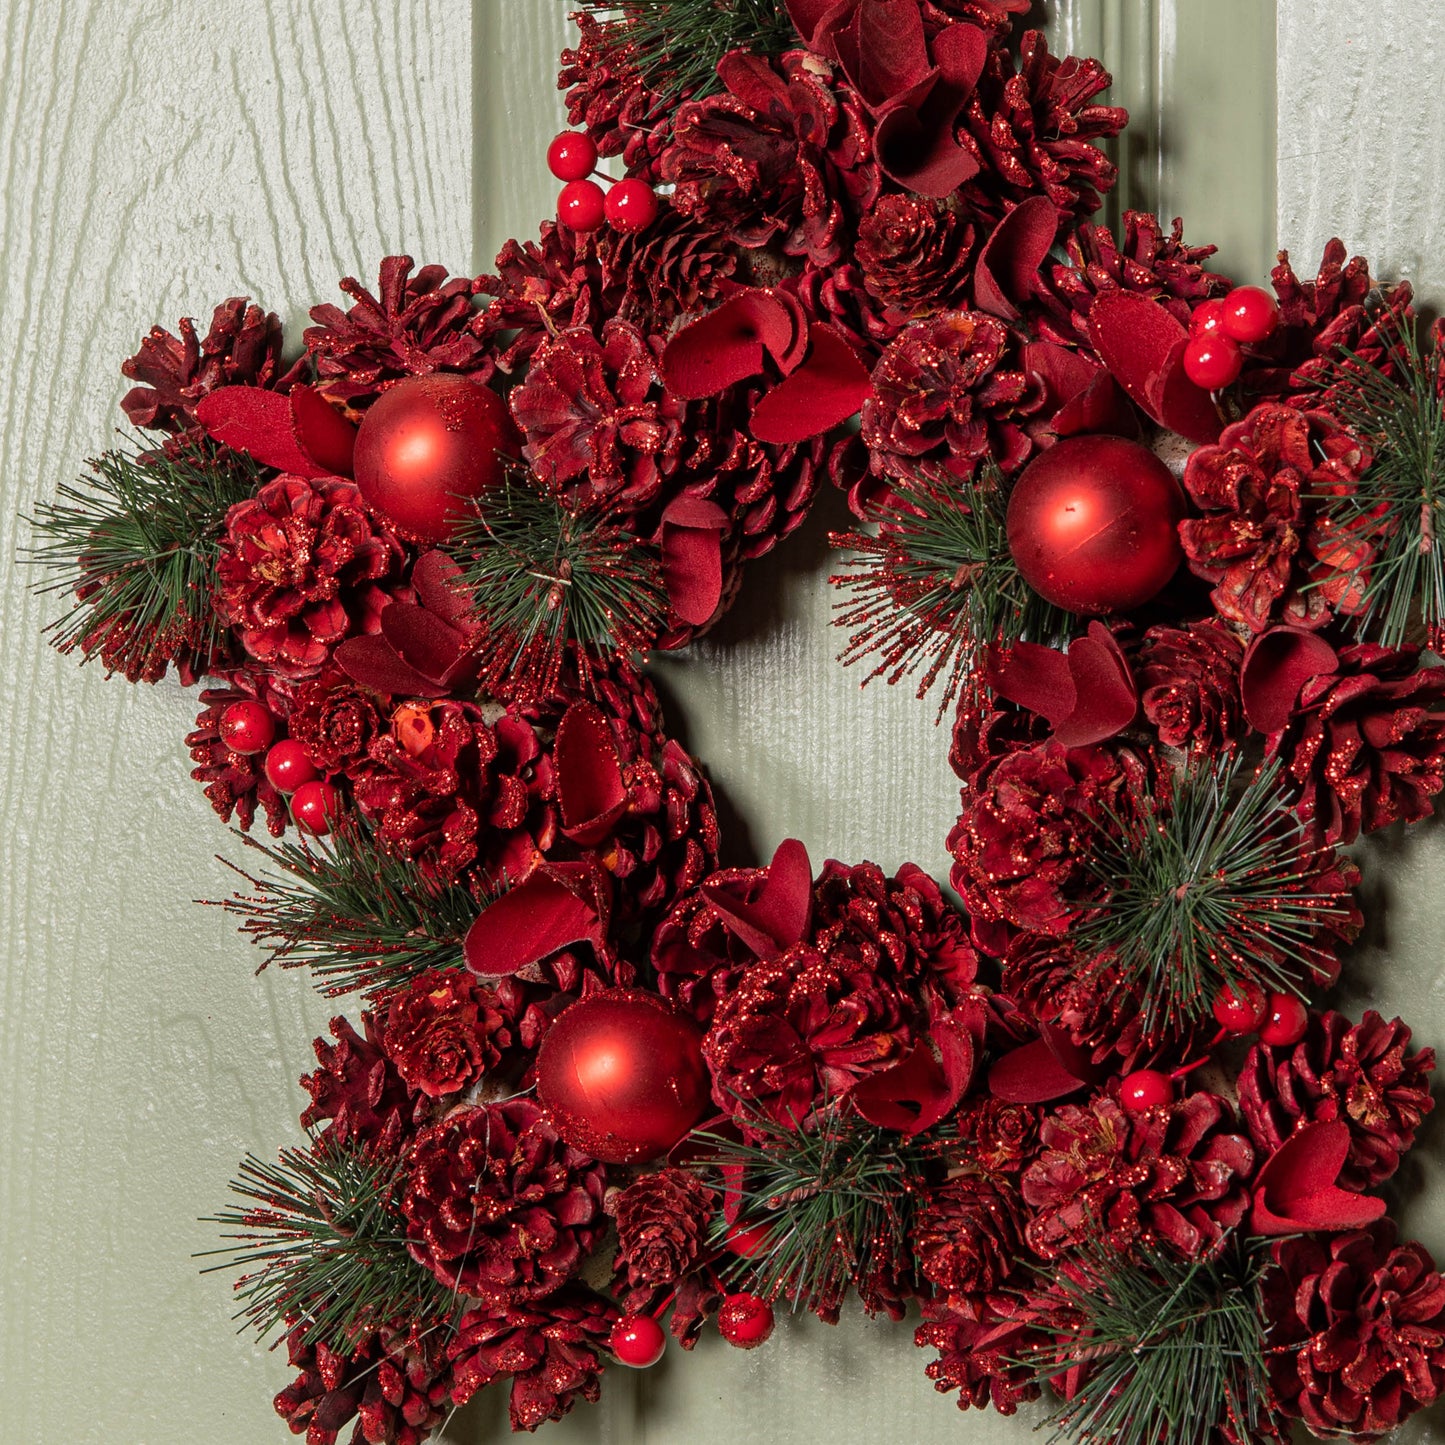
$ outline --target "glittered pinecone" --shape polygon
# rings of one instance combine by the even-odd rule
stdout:
[[[374,694],[333,668],[298,686],[288,719],[288,734],[302,745],[311,761],[323,774],[344,771],[362,759],[385,724]]]
[[[386,584],[398,585],[404,557],[402,544],[388,525],[370,516],[354,483],[332,478],[314,480],[284,475],[262,486],[254,498],[235,504],[227,513],[218,566],[217,610],[225,622],[235,627],[247,654],[281,676],[297,680],[318,674],[339,642],[350,636],[378,631],[381,608],[391,599]]]
[[[616,1220],[619,1247],[614,1272],[619,1274],[625,1269],[629,1287],[654,1287],[675,1284],[695,1268],[706,1254],[707,1235],[719,1202],[717,1192],[705,1185],[692,1170],[669,1167],[645,1174],[618,1194],[609,1207]]]
[[[980,312],[956,311],[910,325],[888,346],[873,371],[873,393],[862,409],[862,437],[870,452],[875,473],[902,478],[921,476],[951,484],[970,479],[988,458],[1006,472],[1018,471],[1034,450],[1027,422],[1045,404],[1042,382],[1022,368],[1020,348],[1007,325]]]
[[[1241,1222],[1247,1210],[1255,1155],[1248,1138],[1233,1132],[1234,1116],[1227,1102],[1213,1094],[1199,1090],[1170,1105],[1131,1115],[1112,1096],[1101,1093],[1084,1105],[1066,1104],[1049,1113],[1040,1127],[1041,1154],[1022,1176],[1021,1194],[1032,1212],[1026,1227],[1027,1242],[1038,1255],[1050,1260],[1086,1241],[1104,1237],[1117,1249],[1140,1242],[1169,1244],[1185,1258],[1193,1258]]]
[[[240,385],[287,389],[292,373],[283,373],[281,358],[282,328],[279,318],[238,296],[216,306],[205,338],[198,337],[194,320],[181,318],[178,337],[156,325],[142,341],[136,354],[121,364],[122,375],[140,383],[125,395],[120,405],[131,423],[140,428],[182,434],[199,430],[194,409],[201,399],[221,386]]]
[[[324,1122],[321,1139],[333,1138],[342,1145],[355,1141],[371,1145],[384,1138],[395,1140],[411,1110],[406,1085],[384,1052],[382,1020],[370,1009],[362,1013],[363,1037],[343,1015],[331,1019],[330,1028],[335,1044],[318,1037],[313,1044],[320,1067],[300,1081],[312,1100],[301,1116],[301,1125],[308,1130]]]
[[[1214,586],[1210,596],[1220,616],[1261,632],[1274,621],[1314,628],[1329,620],[1332,607],[1347,610],[1355,604],[1355,572],[1368,563],[1369,538],[1347,539],[1331,531],[1319,515],[1321,497],[1353,493],[1372,458],[1367,448],[1324,411],[1302,411],[1265,403],[1223,432],[1217,445],[1201,447],[1190,455],[1184,474],[1185,487],[1204,515],[1182,521],[1179,533],[1191,571]]]
[[[1363,642],[1339,650],[1336,670],[1305,682],[1285,730],[1270,737],[1270,751],[1281,759],[1286,773],[1300,789],[1296,810],[1307,822],[1311,836],[1333,844],[1348,844],[1361,832],[1371,832],[1401,820],[1415,822],[1431,815],[1433,799],[1445,785],[1445,668],[1427,663],[1417,647],[1391,649]]]
[[[483,1304],[464,1313],[446,1350],[453,1369],[453,1401],[462,1405],[488,1384],[510,1378],[510,1420],[513,1431],[533,1431],[547,1421],[562,1419],[579,1399],[594,1403],[598,1399],[607,1343],[619,1313],[609,1301],[580,1286],[570,1285],[542,1300],[524,1305]]]
[[[1035,1106],[1006,1102],[989,1095],[965,1103],[958,1116],[959,1138],[967,1142],[969,1159],[974,1166],[992,1176],[1018,1174],[1036,1153],[1040,1113]]]
[[[698,312],[717,299],[738,266],[738,256],[721,227],[709,226],[705,217],[682,215],[667,198],[659,198],[658,216],[649,226],[638,232],[604,232],[598,242],[608,292],[619,296],[616,314],[651,335],[664,335],[678,317]]]
[[[1429,1251],[1416,1241],[1398,1245],[1395,1223],[1385,1218],[1369,1228],[1325,1238],[1314,1235],[1284,1239],[1275,1246],[1276,1268],[1265,1277],[1265,1301],[1269,1346],[1266,1356],[1271,1384],[1281,1410],[1304,1421],[1317,1436],[1370,1442],[1386,1435],[1419,1409],[1433,1405],[1445,1389],[1445,1284]]]
[[[726,226],[730,239],[748,248],[778,245],[787,255],[808,257],[817,266],[831,265],[843,257],[849,225],[870,206],[881,184],[860,102],[845,86],[833,84],[829,65],[798,50],[774,60],[735,50],[718,64],[721,93],[681,105],[661,160],[661,178],[676,185],[672,203],[684,214]]]
[[[1240,673],[1245,649],[1237,634],[1219,620],[1207,619],[1177,627],[1161,625],[1150,628],[1141,641],[1134,665],[1143,713],[1166,746],[1181,749],[1197,748],[1210,757],[1241,738],[1247,729],[1240,692]]]
[[[543,1298],[574,1277],[606,1230],[602,1201],[607,1177],[604,1167],[562,1142],[544,1119],[540,1106],[528,1098],[456,1110],[418,1135],[407,1157],[408,1178],[402,1200],[412,1254],[446,1285],[504,1306]]]
[[[389,997],[382,1047],[392,1065],[409,1088],[430,1098],[442,1098],[461,1093],[477,1080],[497,1069],[516,1044],[514,1029],[523,1004],[520,986],[507,979],[496,989],[484,985],[465,971],[454,970],[441,974],[427,973]]]
[[[625,24],[599,21],[593,14],[581,13],[573,17],[579,32],[576,46],[562,50],[557,88],[566,92],[565,99],[570,126],[586,130],[603,157],[622,155],[628,173],[654,181],[658,178],[657,163],[662,127],[657,124],[666,111],[661,99],[645,85],[635,65],[632,48],[625,40]]]
[[[412,275],[413,258],[403,255],[384,258],[375,297],[350,276],[339,286],[354,302],[346,311],[330,302],[316,306],[309,312],[314,325],[305,330],[304,341],[315,362],[319,389],[330,398],[354,408],[363,408],[397,379],[441,371],[464,373],[485,382],[494,368],[478,312],[472,303],[478,284],[464,277],[448,278],[446,267],[428,264]]]
[[[957,305],[966,284],[975,238],[974,228],[951,207],[917,195],[891,194],[881,197],[859,225],[855,256],[867,290],[886,306],[908,317],[925,316]]]
[[[1273,1047],[1256,1042],[1241,1068],[1238,1085],[1240,1109],[1261,1154],[1271,1154],[1299,1129],[1311,1123],[1343,1121],[1350,1129],[1350,1149],[1338,1179],[1341,1187],[1362,1192],[1375,1188],[1396,1173],[1402,1154],[1412,1146],[1421,1122],[1434,1106],[1426,1079],[1434,1069],[1434,1051],[1427,1048],[1408,1054],[1412,1031],[1398,1019],[1388,1022],[1370,1009],[1356,1025],[1334,1011],[1312,1011],[1305,1037],[1293,1046]]]
[[[1021,1206],[1013,1190],[976,1177],[960,1176],[926,1192],[913,1227],[912,1247],[921,1274],[940,1294],[953,1295],[995,1291],[1014,1271],[1022,1245]]]
[[[203,689],[199,696],[201,710],[185,742],[195,765],[190,776],[204,785],[204,793],[221,819],[229,823],[234,815],[238,827],[249,831],[258,806],[263,810],[268,831],[277,838],[284,834],[289,818],[288,800],[271,784],[264,771],[264,753],[246,754],[234,753],[220,733],[220,720],[231,704],[248,699],[261,702],[276,717],[284,717],[290,701],[266,676],[239,670],[228,675],[227,685]]]
[[[1021,1404],[1038,1398],[1041,1392],[1034,1369],[1024,1361],[1030,1349],[1048,1343],[1048,1337],[1031,1327],[1025,1296],[1002,1292],[967,1296],[937,1295],[922,1300],[923,1323],[914,1331],[916,1347],[937,1349],[939,1358],[925,1366],[925,1373],[941,1394],[958,1389],[957,1407],[962,1410],[991,1408],[1000,1415],[1013,1415]]]

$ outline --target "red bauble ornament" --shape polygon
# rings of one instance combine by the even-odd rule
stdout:
[[[285,738],[275,743],[268,752],[263,766],[267,778],[273,787],[283,794],[291,794],[304,785],[318,778],[320,774],[301,743],[295,739]]]
[[[1173,1085],[1168,1075],[1155,1070],[1142,1069],[1125,1076],[1121,1083],[1120,1102],[1125,1109],[1131,1112],[1141,1113],[1149,1109],[1168,1105],[1173,1099]]]
[[[1009,549],[1026,583],[1047,600],[1074,613],[1099,614],[1132,609],[1150,600],[1169,582],[1183,557],[1176,527],[1186,512],[1181,488],[1164,463],[1143,445],[1114,437],[1084,436],[1061,440],[1030,463],[1019,477],[1009,501],[1007,523]]]
[[[738,1348],[751,1349],[763,1344],[771,1336],[775,1321],[773,1308],[766,1300],[756,1294],[740,1292],[725,1297],[719,1310],[717,1321],[720,1332],[728,1342]]]
[[[364,415],[356,439],[354,459],[355,480],[367,503],[415,541],[444,541],[472,500],[500,487],[504,477],[503,455],[517,455],[520,442],[503,400],[487,387],[458,374],[435,373],[401,380],[381,395]]]
[[[621,1317],[613,1328],[609,1340],[610,1348],[620,1363],[633,1368],[646,1368],[656,1364],[666,1349],[666,1337],[660,1325],[650,1315],[630,1314]]]
[[[1308,1011],[1304,1003],[1293,994],[1271,993],[1267,1000],[1265,1016],[1258,1029],[1259,1040],[1265,1044],[1274,1047],[1292,1046],[1302,1039],[1308,1027]]]
[[[315,780],[303,784],[295,790],[291,802],[292,814],[299,828],[316,836],[323,836],[328,834],[339,803],[338,795],[330,783],[323,780]]]
[[[1213,392],[1230,385],[1240,374],[1244,360],[1236,343],[1220,331],[1209,335],[1201,334],[1191,337],[1185,347],[1183,355],[1184,370],[1189,380],[1202,389]]]
[[[659,209],[656,194],[645,181],[634,178],[617,182],[606,196],[604,206],[606,220],[616,231],[630,233],[643,230],[655,220]]]
[[[1236,989],[1224,985],[1213,1002],[1213,1016],[1229,1034],[1242,1036],[1254,1033],[1265,1019],[1267,1000],[1264,991],[1254,985],[1243,983]]]
[[[589,135],[579,132],[564,131],[554,138],[547,149],[547,164],[554,177],[565,182],[581,180],[591,175],[597,163],[599,151]]]
[[[276,720],[264,706],[254,700],[242,699],[225,708],[219,720],[218,731],[223,742],[232,752],[247,755],[263,752],[275,740]]]
[[[559,223],[579,232],[590,232],[598,229],[603,225],[605,217],[605,196],[600,185],[589,179],[579,179],[565,185],[558,196],[557,213]]]
[[[1275,297],[1263,289],[1255,286],[1240,286],[1228,293],[1221,304],[1221,327],[1225,335],[1242,344],[1256,344],[1264,341],[1273,333],[1279,323],[1279,310]]]
[[[604,1163],[635,1163],[657,1158],[677,1144],[700,1118],[708,1104],[708,1077],[698,1027],[656,995],[639,990],[616,989],[590,995],[562,1011],[545,1035],[536,1062],[536,1093],[553,1127],[566,1142]]]

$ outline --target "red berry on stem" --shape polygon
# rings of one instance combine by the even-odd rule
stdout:
[[[1290,1046],[1302,1040],[1308,1025],[1308,1011],[1304,1003],[1295,995],[1283,993],[1271,993],[1268,998],[1265,1017],[1258,1030],[1258,1035],[1261,1042],[1274,1047]]]
[[[1222,328],[1224,304],[1222,300],[1214,298],[1200,303],[1191,314],[1188,328],[1192,336],[1217,336]]]
[[[1138,1113],[1169,1104],[1173,1098],[1173,1084],[1168,1076],[1156,1070],[1146,1069],[1133,1072],[1122,1079],[1120,1101],[1125,1110]]]
[[[771,1303],[756,1294],[741,1292],[725,1296],[717,1317],[719,1331],[728,1342],[738,1348],[751,1349],[763,1344],[771,1335],[776,1321]]]
[[[1242,286],[1234,289],[1225,297],[1222,306],[1221,324],[1224,334],[1238,343],[1253,344],[1263,342],[1273,333],[1279,323],[1279,310],[1275,297],[1260,287]]]
[[[1202,389],[1213,392],[1230,385],[1242,371],[1243,359],[1237,344],[1226,336],[1217,335],[1197,335],[1190,338],[1183,353],[1184,370],[1190,381]]]
[[[317,779],[320,775],[301,743],[293,739],[285,738],[275,743],[267,754],[264,765],[264,771],[269,782],[280,792],[287,794],[295,793],[298,788]]]
[[[773,1227],[765,1221],[751,1224],[734,1224],[728,1232],[725,1239],[725,1246],[732,1253],[743,1258],[752,1258],[768,1247]]]
[[[1225,985],[1216,996],[1213,1005],[1213,1014],[1220,1025],[1230,1034],[1241,1036],[1255,1033],[1266,1016],[1266,996],[1263,990],[1252,984],[1242,983],[1236,987]]]
[[[633,1368],[646,1368],[655,1364],[662,1356],[666,1347],[666,1337],[660,1325],[650,1315],[630,1314],[621,1317],[613,1328],[609,1340],[610,1348],[620,1363]]]
[[[318,836],[326,835],[336,814],[339,798],[331,784],[323,780],[313,780],[298,787],[292,797],[291,807],[293,816],[298,826],[305,831]]]
[[[592,174],[598,159],[598,149],[589,135],[580,132],[564,131],[554,138],[547,149],[547,164],[552,174],[561,181],[570,182],[584,179]]]
[[[618,182],[606,196],[604,205],[606,220],[617,231],[631,233],[643,230],[655,220],[659,210],[657,197],[652,188],[644,181],[634,178]]]
[[[261,753],[273,743],[276,732],[276,720],[264,706],[254,700],[244,699],[230,705],[223,711],[219,720],[218,731],[223,741],[231,751],[241,754]]]
[[[557,212],[559,222],[573,230],[580,232],[594,231],[604,225],[606,201],[602,188],[593,180],[583,179],[570,182],[564,186],[558,197]]]

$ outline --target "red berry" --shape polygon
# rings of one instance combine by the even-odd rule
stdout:
[[[615,230],[626,233],[638,232],[652,224],[658,213],[658,202],[655,192],[646,182],[639,179],[628,179],[616,183],[606,196],[604,206],[607,221]]]
[[[275,743],[267,754],[264,765],[265,774],[269,782],[281,793],[291,794],[303,785],[318,778],[320,774],[301,744],[294,739],[286,738]]]
[[[768,1247],[768,1238],[772,1233],[772,1225],[765,1223],[757,1224],[735,1224],[728,1232],[725,1242],[729,1250],[744,1259],[751,1259]]]
[[[1213,392],[1229,385],[1238,377],[1242,368],[1243,359],[1237,345],[1227,337],[1196,335],[1189,339],[1183,355],[1184,370],[1190,381],[1202,389]]]
[[[559,195],[557,209],[559,223],[579,232],[588,232],[601,228],[605,217],[605,197],[601,187],[594,181],[587,179],[573,181],[564,186]]]
[[[1243,286],[1234,289],[1223,299],[1221,324],[1224,334],[1239,343],[1254,344],[1266,340],[1278,326],[1279,310],[1275,298],[1261,287]]]
[[[633,1368],[647,1368],[656,1363],[663,1355],[666,1345],[666,1338],[660,1325],[650,1315],[630,1314],[621,1317],[613,1328],[609,1339],[610,1347],[620,1363]]]
[[[1130,1112],[1141,1113],[1149,1109],[1169,1104],[1173,1098],[1173,1083],[1166,1074],[1155,1070],[1145,1069],[1128,1074],[1122,1081],[1120,1100],[1123,1107]]]
[[[292,797],[291,806],[293,816],[298,826],[305,831],[318,836],[329,834],[331,822],[335,818],[339,800],[336,791],[331,784],[323,780],[313,780],[298,787]]]
[[[591,175],[598,161],[598,150],[591,137],[584,133],[565,131],[556,136],[547,149],[547,163],[550,171],[557,179],[567,182],[582,180]]]
[[[774,1312],[770,1302],[755,1294],[742,1292],[728,1295],[724,1298],[717,1317],[719,1331],[728,1342],[738,1348],[750,1349],[762,1344],[771,1336],[775,1322]]]
[[[1241,983],[1237,989],[1226,984],[1217,994],[1213,1004],[1213,1016],[1228,1033],[1240,1036],[1255,1033],[1266,1016],[1266,994],[1253,984]]]
[[[275,738],[276,722],[271,713],[257,701],[243,699],[230,705],[222,712],[218,726],[219,735],[230,750],[240,754],[252,754],[261,752],[268,748]]]
[[[1259,1040],[1268,1046],[1281,1047],[1293,1045],[1302,1039],[1308,1027],[1308,1011],[1304,1003],[1293,994],[1271,993],[1268,998],[1265,1017],[1258,1030]]]
[[[1189,334],[1199,336],[1216,336],[1222,327],[1224,304],[1220,299],[1214,298],[1201,303],[1192,311],[1189,323]]]

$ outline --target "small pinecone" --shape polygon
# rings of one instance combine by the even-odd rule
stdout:
[[[121,364],[121,374],[140,383],[125,395],[120,405],[131,423],[140,428],[182,434],[198,431],[194,407],[209,393],[226,385],[246,385],[287,390],[295,372],[282,373],[282,326],[278,317],[238,296],[216,306],[207,334],[200,339],[193,319],[181,318],[178,337],[156,325],[142,341],[136,354]]]
[[[582,13],[573,17],[579,31],[577,46],[562,50],[557,88],[564,91],[570,126],[586,130],[603,157],[622,155],[628,174],[654,181],[659,180],[658,153],[665,128],[657,123],[666,110],[660,98],[646,87],[633,61],[632,50],[618,32],[626,27],[599,21],[594,15]]]
[[[1420,1123],[1435,1105],[1426,1082],[1435,1065],[1434,1051],[1427,1048],[1407,1055],[1412,1031],[1398,1019],[1388,1022],[1371,1009],[1356,1026],[1334,1011],[1312,1011],[1306,1036],[1295,1046],[1276,1048],[1257,1042],[1246,1059],[1239,1077],[1239,1103],[1250,1132],[1263,1154],[1273,1153],[1295,1132],[1309,1123],[1343,1121],[1350,1129],[1350,1149],[1338,1181],[1343,1188],[1364,1192],[1380,1185],[1397,1171],[1402,1154],[1412,1146]]]
[[[992,1176],[1017,1174],[1026,1166],[1037,1150],[1039,1111],[1035,1106],[1011,1103],[986,1095],[963,1106],[958,1117],[958,1136],[967,1142],[970,1162]]]
[[[250,830],[258,805],[263,809],[268,831],[276,838],[283,835],[290,817],[287,799],[268,781],[264,769],[264,753],[242,754],[232,751],[220,734],[220,719],[231,704],[247,699],[259,701],[278,719],[285,717],[291,701],[267,675],[240,670],[228,674],[225,686],[203,689],[198,698],[203,707],[185,741],[195,765],[190,777],[204,784],[204,793],[221,819],[229,824],[233,815],[242,830]]]
[[[495,990],[460,969],[441,974],[428,973],[389,996],[382,1047],[394,1068],[409,1088],[429,1098],[443,1098],[458,1094],[482,1077],[496,1071],[515,1046],[515,1026],[522,1007],[521,988],[508,978]]]
[[[1030,1327],[1025,1296],[1005,1292],[967,1296],[936,1295],[922,1300],[923,1323],[914,1331],[916,1347],[937,1349],[939,1358],[925,1366],[925,1373],[941,1394],[957,1388],[959,1410],[993,1408],[999,1415],[1013,1415],[1021,1404],[1038,1398],[1041,1392],[1034,1369],[1023,1360],[1031,1348],[1051,1343],[1047,1336]]]
[[[962,1176],[951,1180],[926,1194],[914,1226],[912,1244],[920,1273],[942,1294],[953,1295],[995,1291],[1013,1273],[1022,1245],[1021,1204],[1012,1190],[975,1177]]]
[[[339,286],[354,302],[346,311],[331,303],[320,304],[309,312],[315,324],[304,331],[304,341],[315,361],[319,388],[330,398],[354,408],[363,408],[392,383],[404,377],[443,371],[465,373],[485,382],[494,368],[480,317],[472,302],[478,283],[462,277],[448,278],[446,267],[431,264],[412,275],[413,258],[403,255],[383,259],[376,297],[353,278],[345,278]]]
[[[658,217],[642,231],[626,233],[606,232],[599,245],[608,290],[621,295],[615,314],[653,335],[665,334],[677,318],[698,312],[714,301],[737,270],[738,256],[720,227],[709,226],[705,218],[682,215],[666,198],[660,198]]]
[[[1420,1243],[1398,1244],[1395,1223],[1386,1218],[1367,1229],[1324,1238],[1314,1235],[1285,1239],[1275,1246],[1276,1269],[1265,1277],[1265,1307],[1270,1345],[1266,1360],[1279,1407],[1319,1436],[1371,1442],[1396,1429],[1401,1422],[1445,1393],[1445,1284],[1429,1251]]]
[[[329,773],[347,769],[365,757],[371,744],[384,725],[374,692],[357,684],[336,669],[329,669],[319,676],[305,682],[297,689],[288,721],[288,733],[303,746],[311,762],[322,772]]]
[[[564,1417],[579,1399],[594,1403],[598,1398],[608,1339],[619,1315],[614,1304],[581,1286],[569,1285],[546,1299],[523,1305],[482,1304],[464,1314],[446,1351],[453,1370],[453,1402],[463,1405],[488,1384],[510,1377],[510,1420],[513,1431],[534,1431],[543,1423]]]
[[[505,1306],[543,1298],[574,1277],[607,1229],[602,1204],[606,1169],[560,1140],[531,1099],[518,1099],[458,1110],[419,1133],[407,1156],[408,1180],[401,1202],[413,1255],[446,1285]]]
[[[957,305],[966,286],[975,238],[974,228],[950,207],[916,195],[892,194],[882,197],[860,223],[855,255],[868,291],[888,307],[909,317],[928,315]]]
[[[1245,647],[1236,633],[1218,619],[1186,623],[1183,628],[1161,625],[1150,628],[1142,640],[1135,664],[1143,713],[1166,746],[1180,749],[1199,748],[1213,756],[1242,737],[1247,729],[1239,682]]]
[[[670,1167],[644,1175],[620,1193],[609,1207],[616,1220],[619,1250],[613,1272],[620,1274],[625,1268],[629,1287],[674,1285],[693,1270],[705,1254],[708,1231],[717,1206],[719,1196],[690,1170]]]
[[[320,1067],[299,1081],[312,1100],[300,1117],[303,1128],[312,1129],[319,1123],[326,1124],[319,1137],[345,1144],[355,1141],[373,1146],[383,1139],[395,1141],[412,1112],[406,1084],[385,1055],[383,1022],[375,1011],[367,1010],[362,1014],[363,1037],[343,1015],[331,1019],[330,1028],[335,1044],[318,1037],[313,1045]]]

